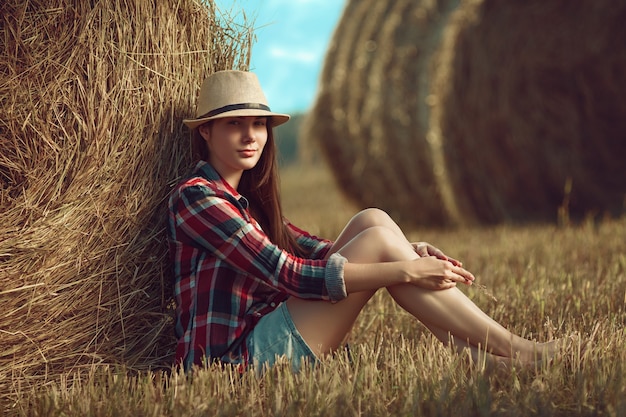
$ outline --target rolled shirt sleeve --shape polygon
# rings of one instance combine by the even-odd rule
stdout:
[[[347,297],[347,293],[343,274],[344,266],[347,261],[347,259],[338,253],[332,253],[328,259],[326,270],[325,280],[329,295],[331,301],[338,301]]]

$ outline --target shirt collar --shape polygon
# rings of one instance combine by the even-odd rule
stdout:
[[[232,195],[234,197],[240,202],[245,209],[247,209],[249,204],[246,198],[243,196],[226,181],[221,176],[208,162],[201,160],[196,165],[194,169],[194,175],[197,175],[215,184],[217,188]]]

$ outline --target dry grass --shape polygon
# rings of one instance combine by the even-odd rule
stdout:
[[[515,332],[542,340],[578,334],[584,339],[597,327],[596,333],[584,358],[577,343],[550,364],[543,364],[532,370],[490,373],[445,349],[425,328],[396,306],[384,292],[377,294],[361,315],[351,336],[352,362],[343,355],[324,361],[318,369],[306,369],[296,376],[280,365],[261,377],[248,373],[240,374],[229,369],[210,368],[188,377],[175,373],[130,373],[122,369],[101,367],[83,376],[64,375],[59,382],[28,393],[11,411],[16,415],[112,416],[121,415],[195,416],[208,414],[226,416],[242,415],[253,416],[279,415],[300,416],[355,415],[457,416],[538,415],[561,416],[622,415],[626,410],[626,330],[626,256],[624,250],[626,219],[564,228],[538,226],[530,228],[503,227],[444,231],[431,230],[411,231],[411,238],[428,240],[463,260],[497,299],[493,300],[481,291],[471,288],[463,289],[481,308]],[[331,176],[323,167],[291,167],[283,172],[283,189],[286,210],[293,222],[314,226],[323,220],[319,233],[335,235],[353,210],[338,193]]]
[[[335,180],[325,162],[317,161],[314,166],[309,163],[294,163],[280,173],[283,192],[283,208],[285,215],[295,224],[316,235],[328,237],[336,236],[355,213],[357,209],[335,185]],[[325,190],[320,189],[321,184],[327,185]]]
[[[230,27],[217,20],[211,1],[119,1],[91,2],[67,0],[25,2],[8,0],[0,6],[0,267],[0,402],[14,401],[22,393],[56,380],[59,375],[104,364],[124,364],[136,370],[171,364],[172,332],[168,304],[171,298],[164,227],[165,213],[164,201],[173,182],[190,164],[187,134],[179,121],[192,113],[199,84],[212,71],[234,68],[247,69],[252,35],[247,27]]]

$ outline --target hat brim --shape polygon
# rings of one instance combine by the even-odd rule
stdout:
[[[286,114],[280,114],[258,109],[240,109],[222,113],[215,116],[195,119],[184,119],[183,122],[189,129],[194,129],[211,120],[229,117],[260,117],[271,117],[271,126],[273,127],[281,125],[287,122],[290,118],[290,116]]]

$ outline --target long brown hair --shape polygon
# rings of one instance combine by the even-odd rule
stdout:
[[[301,246],[288,230],[284,222],[280,194],[277,154],[273,129],[271,123],[271,118],[268,118],[267,129],[267,141],[258,163],[251,169],[243,172],[237,191],[247,199],[250,204],[250,211],[272,242],[281,248],[297,256],[304,257],[310,255],[310,250]],[[205,141],[199,133],[199,129],[195,128],[192,137],[192,149],[195,159],[209,160],[209,151]]]

